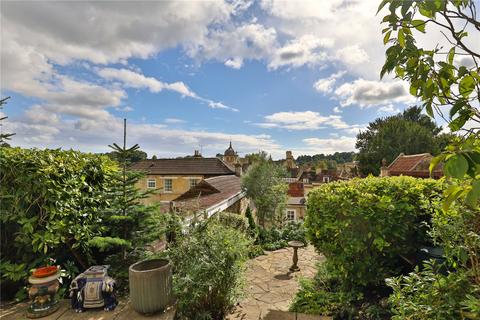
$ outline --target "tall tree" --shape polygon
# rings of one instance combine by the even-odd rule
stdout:
[[[365,175],[372,174],[379,175],[382,160],[386,159],[387,163],[391,162],[401,153],[409,154],[426,153],[438,154],[440,151],[439,145],[441,140],[438,136],[442,129],[435,124],[428,116],[421,113],[421,108],[417,107],[410,107],[403,112],[396,115],[384,118],[379,118],[369,124],[366,130],[361,132],[357,135],[357,139],[356,146],[359,151],[358,157],[360,174]]]
[[[264,228],[266,222],[277,223],[279,216],[283,216],[283,212],[286,204],[288,186],[283,179],[286,175],[285,169],[281,166],[276,164],[269,160],[259,160],[251,166],[242,180],[242,185],[249,198],[253,200],[257,209],[257,216],[259,220],[259,224]]]
[[[0,145],[6,144],[6,140],[9,140],[11,136],[15,135],[13,134],[15,133],[6,133],[0,132]],[[7,98],[0,99],[0,110],[3,109],[3,105],[5,105],[6,104],[8,99],[10,99],[10,97],[5,97]],[[3,116],[5,117],[0,117],[0,121],[2,121],[8,118],[9,117]],[[0,127],[4,125],[0,123]]]
[[[440,117],[446,121],[451,131],[459,133],[459,138],[452,141],[442,154],[432,162],[431,169],[439,163],[444,161],[444,173],[453,183],[446,198],[446,207],[456,199],[462,198],[471,206],[477,206],[480,198],[480,141],[479,137],[480,121],[480,53],[477,45],[480,38],[480,22],[477,17],[478,11],[478,1],[467,0],[415,1],[383,0],[380,4],[378,11],[389,8],[382,21],[387,26],[383,29],[384,37],[384,44],[388,46],[386,53],[386,60],[380,75],[392,73],[397,77],[410,83],[410,93],[421,100],[428,115]],[[431,41],[420,47],[417,41],[422,32],[427,33],[428,39],[443,39],[437,42]]]
[[[139,148],[138,144],[128,148],[126,146],[126,119],[124,119],[124,128],[123,147],[115,143],[108,146],[113,149],[114,158],[117,158],[122,167],[120,172],[114,172],[111,177],[111,184],[108,196],[110,202],[110,206],[106,213],[106,219],[108,222],[109,233],[103,237],[96,237],[90,244],[102,250],[109,250],[113,248],[121,248],[123,258],[126,259],[128,249],[142,245],[141,229],[144,222],[155,209],[154,206],[144,205],[141,200],[147,198],[152,191],[142,191],[136,186],[138,182],[144,175],[142,172],[136,172],[127,170],[128,165],[131,163],[132,156]]]

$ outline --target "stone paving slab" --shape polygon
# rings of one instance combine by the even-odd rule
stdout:
[[[292,273],[288,270],[292,264],[293,248],[287,248],[269,252],[248,262],[246,278],[247,285],[246,292],[246,296],[237,306],[232,314],[226,318],[230,320],[251,320],[264,319],[279,320],[302,319],[306,320],[321,319],[331,319],[326,317],[303,315],[288,312],[288,309],[298,289],[298,279],[305,277],[312,278],[316,272],[316,264],[320,262],[324,261],[324,257],[317,254],[312,246],[299,249],[298,254],[299,259],[298,264],[300,271]]]

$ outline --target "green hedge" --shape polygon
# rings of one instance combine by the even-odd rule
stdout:
[[[363,179],[355,179],[350,181],[325,184],[309,193],[307,204],[307,214],[305,223],[309,239],[316,249],[327,257],[327,268],[339,278],[341,286],[346,290],[384,284],[385,278],[400,274],[404,264],[402,258],[413,257],[419,246],[429,241],[426,232],[428,223],[433,212],[438,209],[442,186],[440,182],[429,179],[424,180],[408,177],[389,177],[385,178],[370,177]]]
[[[2,274],[2,290],[8,287],[8,293],[12,293],[25,278],[29,269],[45,264],[51,257],[61,264],[73,261],[87,266],[91,257],[88,242],[96,236],[101,235],[104,228],[102,224],[102,214],[108,203],[105,196],[110,174],[119,169],[117,165],[107,157],[73,151],[8,148],[2,147],[0,151],[0,215],[1,241],[0,270]]]

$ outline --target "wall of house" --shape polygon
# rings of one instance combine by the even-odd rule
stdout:
[[[304,205],[287,205],[285,211],[285,216],[288,210],[294,210],[295,212],[296,221],[304,219],[306,214],[306,206]]]
[[[151,204],[162,201],[169,201],[173,200],[190,189],[190,179],[196,179],[198,184],[205,177],[201,175],[177,175],[173,176],[165,175],[148,175],[143,178],[137,183],[137,187],[142,190],[148,190],[147,185],[147,181],[150,179],[154,179],[156,182],[156,188],[159,189],[155,193],[150,195],[149,198],[143,200],[143,203],[147,204]],[[172,191],[164,191],[164,183],[165,179],[172,179]]]

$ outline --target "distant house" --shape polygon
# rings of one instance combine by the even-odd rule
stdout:
[[[306,206],[306,200],[304,196],[304,186],[302,182],[293,182],[289,183],[288,196],[287,202],[285,210],[285,221],[292,221],[303,220],[305,216]]]
[[[128,169],[146,172],[146,176],[139,181],[137,186],[142,190],[153,189],[159,189],[144,202],[149,203],[168,201],[174,200],[205,179],[220,176],[235,176],[235,170],[218,158],[204,158],[197,152],[195,156],[186,158],[168,159],[152,159],[144,160],[134,163]]]
[[[224,175],[205,179],[195,186],[171,202],[170,210],[180,213],[190,218],[196,214],[202,219],[210,217],[216,213],[224,211],[241,214],[244,214],[249,205],[249,201],[246,197],[246,193],[242,190],[240,178],[234,175]]]
[[[385,162],[381,168],[380,176],[409,176],[421,178],[427,178],[431,177],[437,179],[439,179],[443,174],[441,166],[438,166],[430,175],[429,166],[431,161],[433,157],[431,154],[427,153],[408,155],[401,153],[390,165],[386,166]]]

